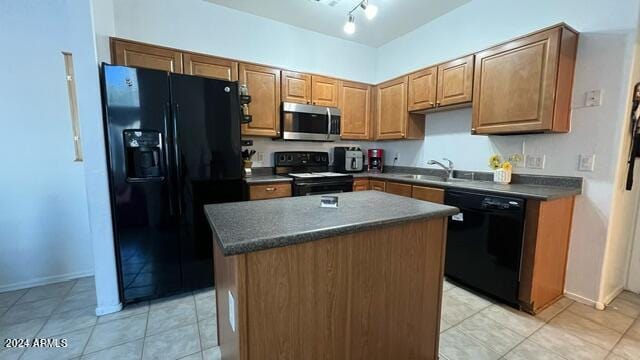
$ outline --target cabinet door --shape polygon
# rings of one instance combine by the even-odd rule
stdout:
[[[474,66],[473,61],[475,56],[471,55],[464,58],[455,60],[439,65],[437,69],[438,76],[437,95],[437,106],[442,106],[453,105],[470,102],[472,99],[473,70]]]
[[[369,190],[370,185],[369,184],[369,179],[354,179],[353,186],[353,191],[364,191]]]
[[[246,85],[252,101],[249,105],[249,114],[252,115],[252,123],[242,125],[242,135],[275,137],[279,135],[280,131],[280,69],[240,63],[239,68],[239,82]]]
[[[429,187],[419,186],[412,186],[412,197],[416,199],[442,204],[444,203],[444,190],[442,189]]]
[[[385,192],[393,194],[407,197],[411,197],[412,195],[412,186],[408,184],[399,183],[393,182],[387,182],[385,188]]]
[[[238,81],[238,62],[211,56],[187,53],[183,53],[184,67],[184,73],[187,74],[231,81]]]
[[[370,189],[373,190],[385,192],[385,181],[374,180],[370,180]]]
[[[377,86],[376,97],[376,139],[382,140],[389,139],[401,139],[405,137],[406,133],[406,125],[408,113],[407,108],[407,86],[408,78],[406,76],[383,83]]]
[[[182,52],[177,51],[165,48],[114,39],[111,40],[112,61],[114,64],[135,67],[146,68],[178,73],[183,73]]]
[[[371,117],[371,86],[364,84],[342,81],[340,87],[339,96],[339,100],[341,111],[341,138],[353,140],[366,140],[370,139]]]
[[[437,67],[432,67],[410,74],[408,80],[408,111],[418,111],[430,109],[436,106],[436,101]]]
[[[561,28],[556,28],[509,42],[476,54],[472,133],[484,134],[530,132],[540,132],[552,129],[556,81],[558,69],[558,62]]]
[[[290,102],[307,104],[311,104],[311,93],[312,89],[311,85],[311,75],[301,73],[286,71],[282,71],[282,102]]]
[[[312,102],[314,105],[334,107],[338,107],[338,100],[339,80],[315,75],[312,78]]]

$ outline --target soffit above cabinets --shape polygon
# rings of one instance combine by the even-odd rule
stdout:
[[[344,33],[343,26],[347,19],[347,13],[358,4],[360,0],[202,0],[212,3],[298,27],[332,36],[354,41],[369,46],[378,47],[415,29],[471,1],[469,0],[369,0],[370,4],[375,4],[379,10],[377,16],[371,21],[367,20],[362,11],[355,11],[356,32],[351,35]]]

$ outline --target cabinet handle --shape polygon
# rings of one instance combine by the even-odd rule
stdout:
[[[437,101],[436,104],[436,106],[440,106],[441,102],[439,101]]]
[[[273,187],[267,187],[265,190],[269,192],[275,191],[277,189]]]

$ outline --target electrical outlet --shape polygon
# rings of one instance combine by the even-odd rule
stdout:
[[[519,153],[515,153],[511,155],[510,155],[508,159],[510,161],[514,168],[525,168],[525,158],[523,154]]]
[[[585,106],[588,107],[602,106],[602,90],[600,89],[596,89],[598,90],[593,90],[586,92],[585,102]]]
[[[261,162],[265,161],[264,160],[264,152],[257,152],[256,157],[256,161]]]
[[[595,163],[595,154],[581,154],[579,155],[579,159],[578,170],[581,171],[592,172],[594,171]]]
[[[532,169],[544,169],[546,157],[545,155],[527,155],[526,158],[526,167]]]
[[[397,152],[396,151],[394,158],[394,162],[399,161],[400,159],[399,153]]]

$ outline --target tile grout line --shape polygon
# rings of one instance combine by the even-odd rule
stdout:
[[[142,349],[140,355],[140,359],[143,359],[144,357],[144,350],[147,337],[148,325],[150,314],[151,307],[151,303],[149,303],[149,307],[147,312],[146,314],[146,318],[144,335],[142,339]]]
[[[42,331],[48,322],[50,321],[54,314],[56,309],[58,308],[68,293],[73,287],[77,283],[77,279],[73,280],[74,282],[73,286],[62,296],[60,298],[59,302],[49,315],[48,314],[47,318],[39,329],[34,336],[34,338],[38,336]],[[22,358],[27,351],[29,349],[26,349],[18,356],[18,360]],[[28,292],[28,290],[19,298],[18,299],[14,305],[17,304],[17,301]],[[42,299],[45,300],[47,299]],[[29,321],[31,320],[26,320]]]
[[[202,341],[200,332],[199,319],[197,305],[197,303],[195,295],[192,292],[192,295],[191,295],[194,302],[195,313],[196,317],[196,326],[198,334],[198,342],[200,350],[201,353],[203,350]]]

